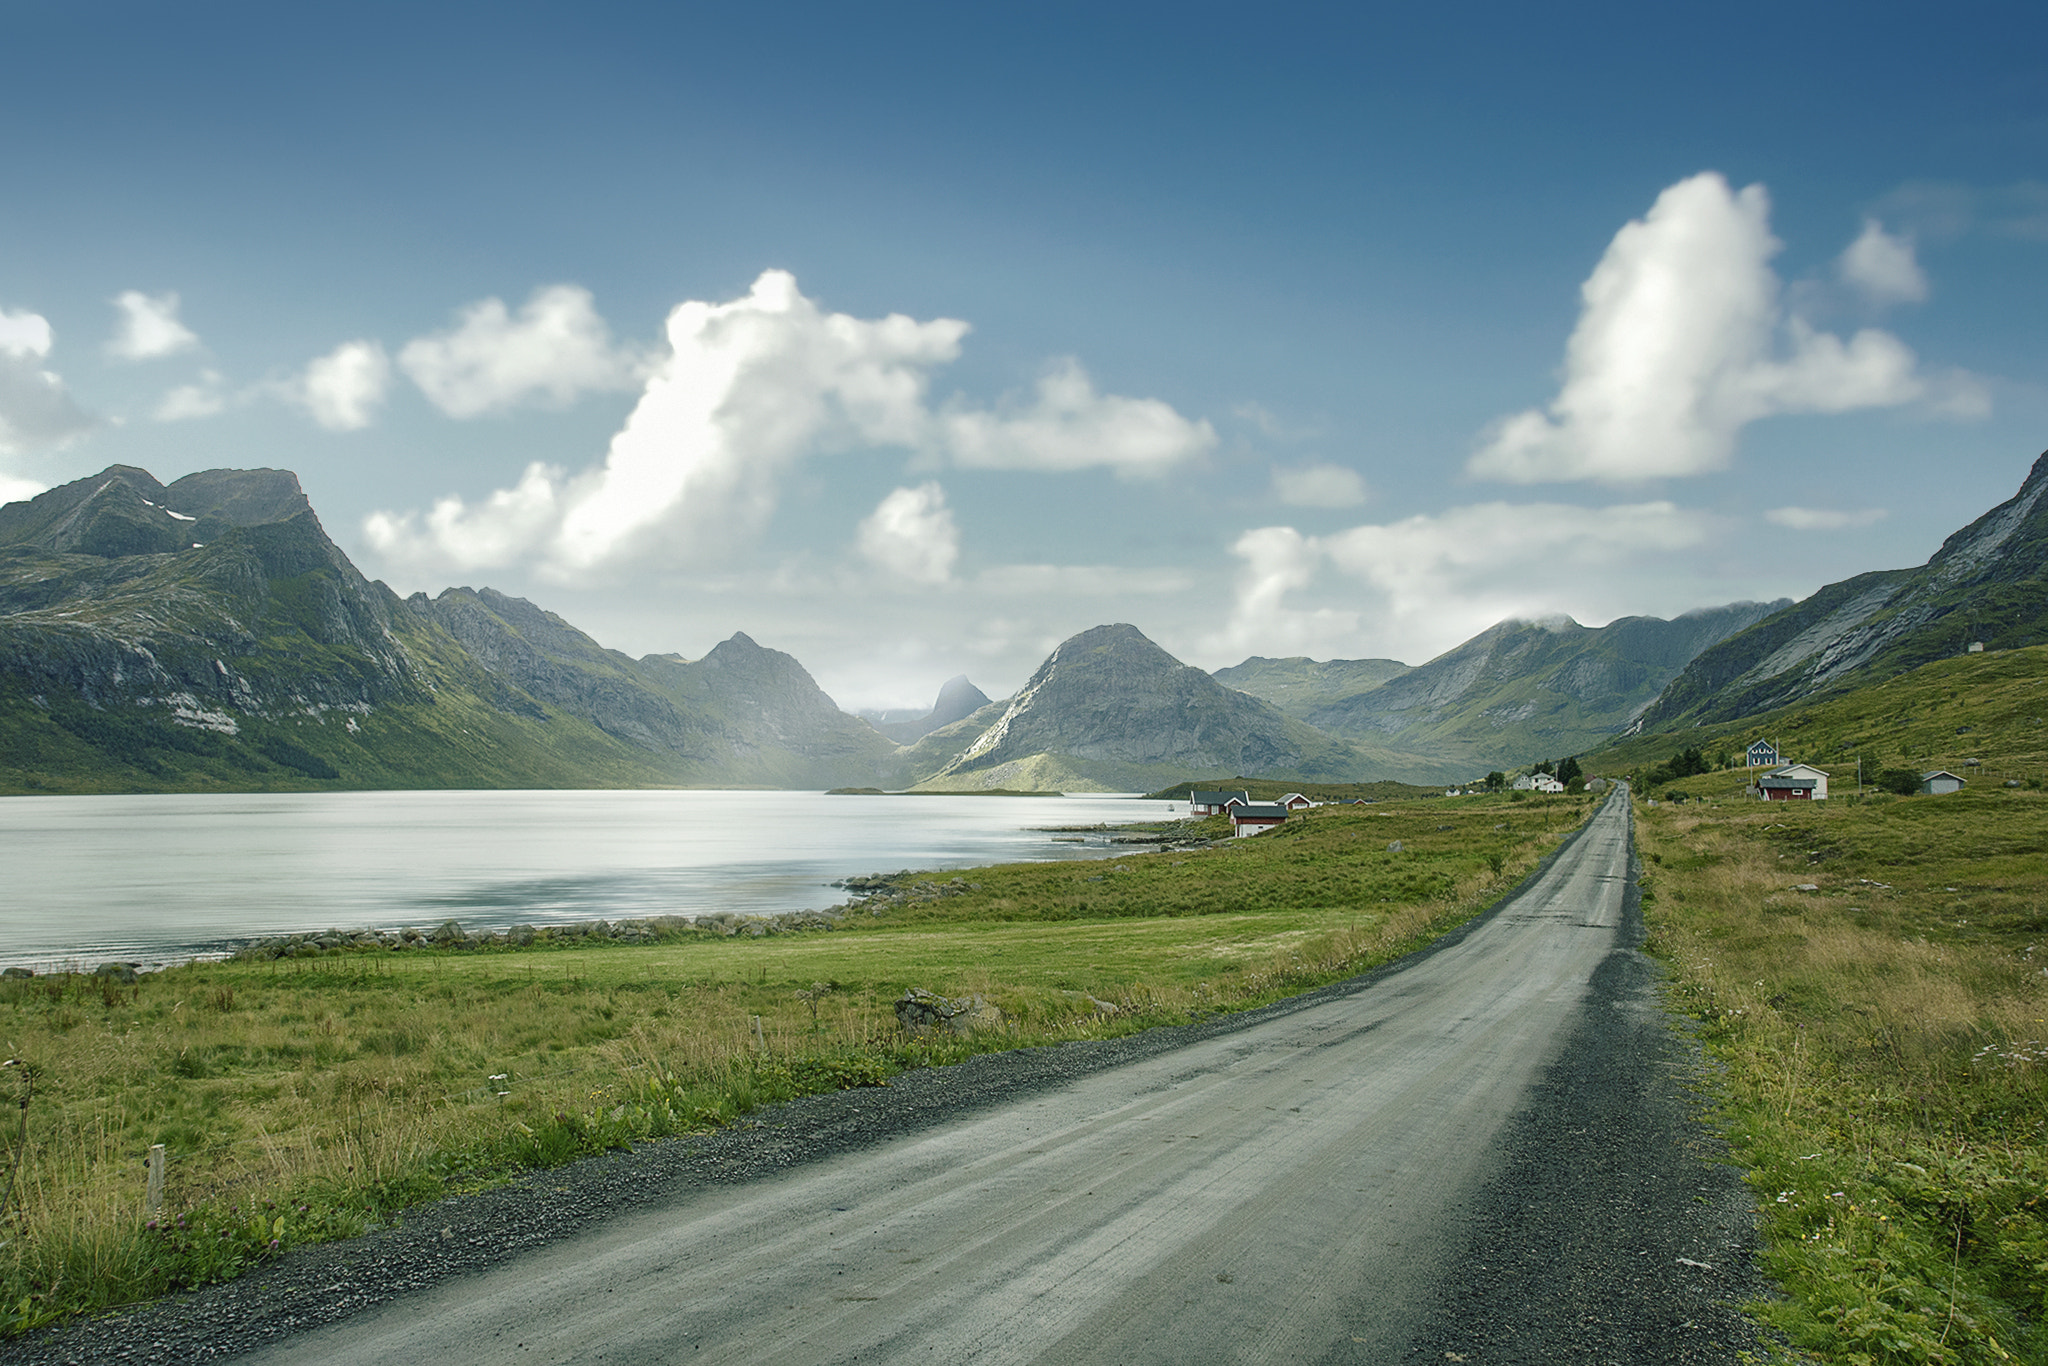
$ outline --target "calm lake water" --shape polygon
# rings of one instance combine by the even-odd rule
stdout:
[[[1101,833],[1075,838],[1038,828],[1157,820],[1176,812],[1169,803],[1097,795],[1059,798],[831,796],[813,792],[633,791],[440,791],[158,796],[0,798],[0,966],[87,967],[115,958],[161,964],[265,934],[332,928],[427,928],[452,918],[470,929],[668,914],[767,913],[837,905],[845,894],[825,884],[849,875],[1027,860],[1102,857],[1116,850]]]

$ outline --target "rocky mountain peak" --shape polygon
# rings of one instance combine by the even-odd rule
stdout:
[[[1360,758],[1345,745],[1288,718],[1267,703],[1222,685],[1201,670],[1184,664],[1129,624],[1115,623],[1080,632],[1055,648],[1004,710],[1002,715],[932,781],[965,783],[973,774],[1060,773],[1101,785],[1145,788],[1150,775],[1232,772],[1308,774],[1322,768],[1350,771]]]
[[[1699,655],[1642,716],[1642,730],[1656,731],[1756,714],[1838,687],[1874,681],[1965,650],[1978,641],[1992,650],[2029,646],[2048,640],[2048,453],[2034,462],[2016,494],[1947,538],[1926,564],[1915,568],[1875,571],[1829,585]]]
[[[80,554],[111,558],[147,554],[167,554],[203,547],[229,530],[280,523],[302,516],[312,519],[312,509],[293,473],[280,470],[211,470],[188,475],[166,487],[145,469],[116,464],[95,475],[48,490],[32,499],[0,507],[0,545],[20,545],[59,554]]]

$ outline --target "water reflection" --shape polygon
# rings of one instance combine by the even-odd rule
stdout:
[[[19,797],[0,800],[0,849],[5,849],[6,885],[0,892],[0,965],[87,966],[114,956],[161,962],[220,947],[225,941],[305,930],[430,926],[452,918],[473,929],[666,914],[767,913],[835,905],[843,895],[826,884],[849,875],[910,868],[954,868],[999,861],[1099,857],[1118,851],[1105,837],[1044,829],[1159,819],[1173,813],[1169,804],[1122,797],[830,797],[818,792],[415,792],[113,797]]]

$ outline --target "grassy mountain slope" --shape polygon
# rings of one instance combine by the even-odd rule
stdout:
[[[2017,494],[1950,537],[1923,567],[1867,573],[1827,587],[1704,652],[1681,673],[1641,718],[1640,729],[1655,732],[1755,715],[1799,700],[1892,676],[1939,658],[1959,654],[1974,640],[2002,650],[2048,642],[2048,453],[2036,461]]]
[[[1651,617],[1627,617],[1600,628],[1587,628],[1565,617],[1541,622],[1504,621],[1427,663],[1388,678],[1376,687],[1354,688],[1339,674],[1340,693],[1319,692],[1310,670],[1273,668],[1293,661],[1248,661],[1230,674],[1263,663],[1254,680],[1297,719],[1360,743],[1376,741],[1435,756],[1441,771],[1430,776],[1455,778],[1581,752],[1622,730],[1699,651],[1768,615],[1778,604],[1739,603],[1690,613],[1669,621]]]
[[[1392,659],[1318,661],[1304,657],[1269,658],[1253,656],[1236,665],[1214,671],[1212,676],[1224,685],[1259,698],[1300,719],[1307,719],[1307,713],[1373,689],[1413,667]]]
[[[1614,776],[1647,769],[1686,747],[1699,747],[1710,763],[1725,755],[1731,766],[1681,782],[1684,790],[1725,795],[1745,786],[1750,775],[1740,767],[1742,750],[1756,737],[1774,740],[1788,761],[1808,762],[1830,771],[1834,791],[1853,791],[1859,757],[1867,781],[1883,768],[1949,769],[1970,779],[1973,787],[2001,785],[2007,781],[2048,783],[2048,644],[1938,660],[1901,674],[1743,718],[1702,724],[1679,733],[1640,734],[1619,740],[1581,760],[1587,772]]]

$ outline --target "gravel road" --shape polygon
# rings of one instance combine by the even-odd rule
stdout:
[[[1022,1051],[901,1077],[888,1088],[809,1098],[717,1135],[645,1146],[413,1212],[400,1228],[290,1256],[245,1279],[22,1343],[3,1354],[20,1362],[199,1361],[238,1356],[265,1363],[468,1362],[1528,1362],[1733,1363],[1756,1339],[1729,1303],[1763,1293],[1750,1264],[1751,1199],[1688,1102],[1698,1052],[1658,1008],[1634,903],[1627,806],[1619,796],[1513,897],[1454,937],[1387,969],[1261,1010],[1125,1040]]]

